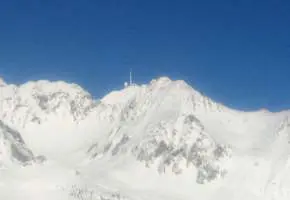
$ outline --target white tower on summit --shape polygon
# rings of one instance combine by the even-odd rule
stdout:
[[[132,69],[130,69],[130,80],[129,85],[131,86],[133,84],[132,79]]]
[[[124,83],[124,87],[127,88],[128,86],[132,86],[133,84],[132,71],[132,69],[130,69],[129,79],[129,83],[127,82]]]

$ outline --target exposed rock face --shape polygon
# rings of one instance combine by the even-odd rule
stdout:
[[[88,152],[92,158],[100,158],[106,156],[123,156],[130,155],[134,157],[139,161],[144,163],[146,167],[153,167],[157,166],[156,170],[160,173],[165,173],[170,172],[176,174],[182,173],[184,169],[190,168],[194,168],[198,171],[196,181],[199,183],[204,183],[225,175],[227,170],[222,166],[222,162],[229,159],[231,155],[231,149],[229,145],[216,142],[205,129],[204,125],[195,113],[202,109],[205,111],[212,110],[219,111],[223,107],[215,103],[190,88],[183,82],[173,82],[166,78],[162,78],[153,82],[147,86],[140,87],[134,86],[128,87],[124,91],[111,93],[100,101],[105,105],[115,107],[113,121],[115,125],[107,134],[107,136],[99,140],[88,148]]]
[[[35,159],[32,152],[28,149],[21,136],[18,132],[12,129],[6,125],[0,120],[0,139],[1,147],[0,145],[1,151],[1,157],[0,162],[4,165],[9,164],[7,163],[16,162],[25,165],[34,160]]]

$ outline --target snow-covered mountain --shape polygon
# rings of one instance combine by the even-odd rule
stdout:
[[[192,89],[182,81],[173,82],[167,78],[160,78],[159,80],[153,81],[147,86],[133,86],[119,92],[114,92],[105,97],[101,101],[103,104],[113,106],[116,110],[117,116],[114,121],[115,124],[108,134],[104,134],[97,142],[90,147],[88,152],[94,158],[99,158],[109,155],[115,157],[121,157],[124,155],[132,155],[135,159],[144,163],[146,167],[155,166],[159,173],[164,173],[168,170],[176,174],[182,173],[183,168],[194,167],[198,169],[197,182],[202,183],[207,180],[209,181],[225,174],[226,170],[220,163],[224,160],[230,157],[230,147],[225,143],[217,143],[206,130],[202,122],[198,119],[196,115],[198,111],[210,112],[211,110],[220,111],[222,106],[211,102],[210,100]]]
[[[3,80],[0,89],[0,119],[8,125],[22,133],[22,136],[27,144],[31,147],[33,151],[39,154],[48,154],[48,156],[55,155],[60,151],[68,151],[75,146],[73,140],[80,140],[77,137],[76,132],[78,132],[78,137],[85,139],[79,132],[88,130],[86,128],[78,129],[78,123],[88,116],[92,111],[98,105],[97,101],[93,100],[89,93],[85,91],[80,87],[74,84],[70,84],[59,81],[59,82],[40,81],[27,83],[19,86],[5,84]],[[63,144],[66,139],[70,138],[70,144]],[[62,145],[62,149],[54,148],[54,145]]]
[[[78,85],[62,82],[36,81],[17,86],[7,84],[1,79],[0,84],[0,132],[3,143],[0,150],[9,156],[5,163],[14,159],[34,163],[20,170],[12,171],[13,176],[6,175],[2,180],[4,185],[0,187],[0,197],[3,190],[3,198],[18,198],[9,196],[11,188],[5,187],[6,183],[17,176],[28,182],[33,179],[23,177],[25,173],[32,177],[38,177],[38,182],[45,184],[37,191],[31,191],[29,186],[20,184],[15,189],[26,188],[30,198],[40,191],[54,194],[53,199],[61,198],[86,199],[208,199],[290,199],[290,179],[286,178],[290,172],[288,159],[290,151],[289,111],[274,113],[263,110],[252,112],[246,112],[234,110],[214,101],[195,90],[182,80],[174,81],[162,76],[146,85],[131,85],[119,91],[113,91],[98,101]],[[37,160],[32,154],[47,156],[47,163],[40,165],[34,164]]]

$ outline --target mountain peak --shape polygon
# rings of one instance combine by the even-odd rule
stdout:
[[[157,79],[153,79],[150,83],[150,85],[156,84],[160,85],[161,83],[161,85],[166,84],[168,84],[172,82],[172,80],[168,77],[164,77],[166,76],[158,78]]]
[[[69,83],[62,81],[55,81],[43,80],[39,80],[37,81],[30,81],[19,86],[19,87],[24,88],[26,88],[30,90],[39,91],[43,92],[48,93],[59,91],[61,91],[72,94],[75,93],[81,92],[86,93],[86,91],[78,85],[73,83]]]

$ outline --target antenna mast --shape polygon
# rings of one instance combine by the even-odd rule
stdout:
[[[130,69],[130,81],[129,85],[132,85],[132,69]]]

